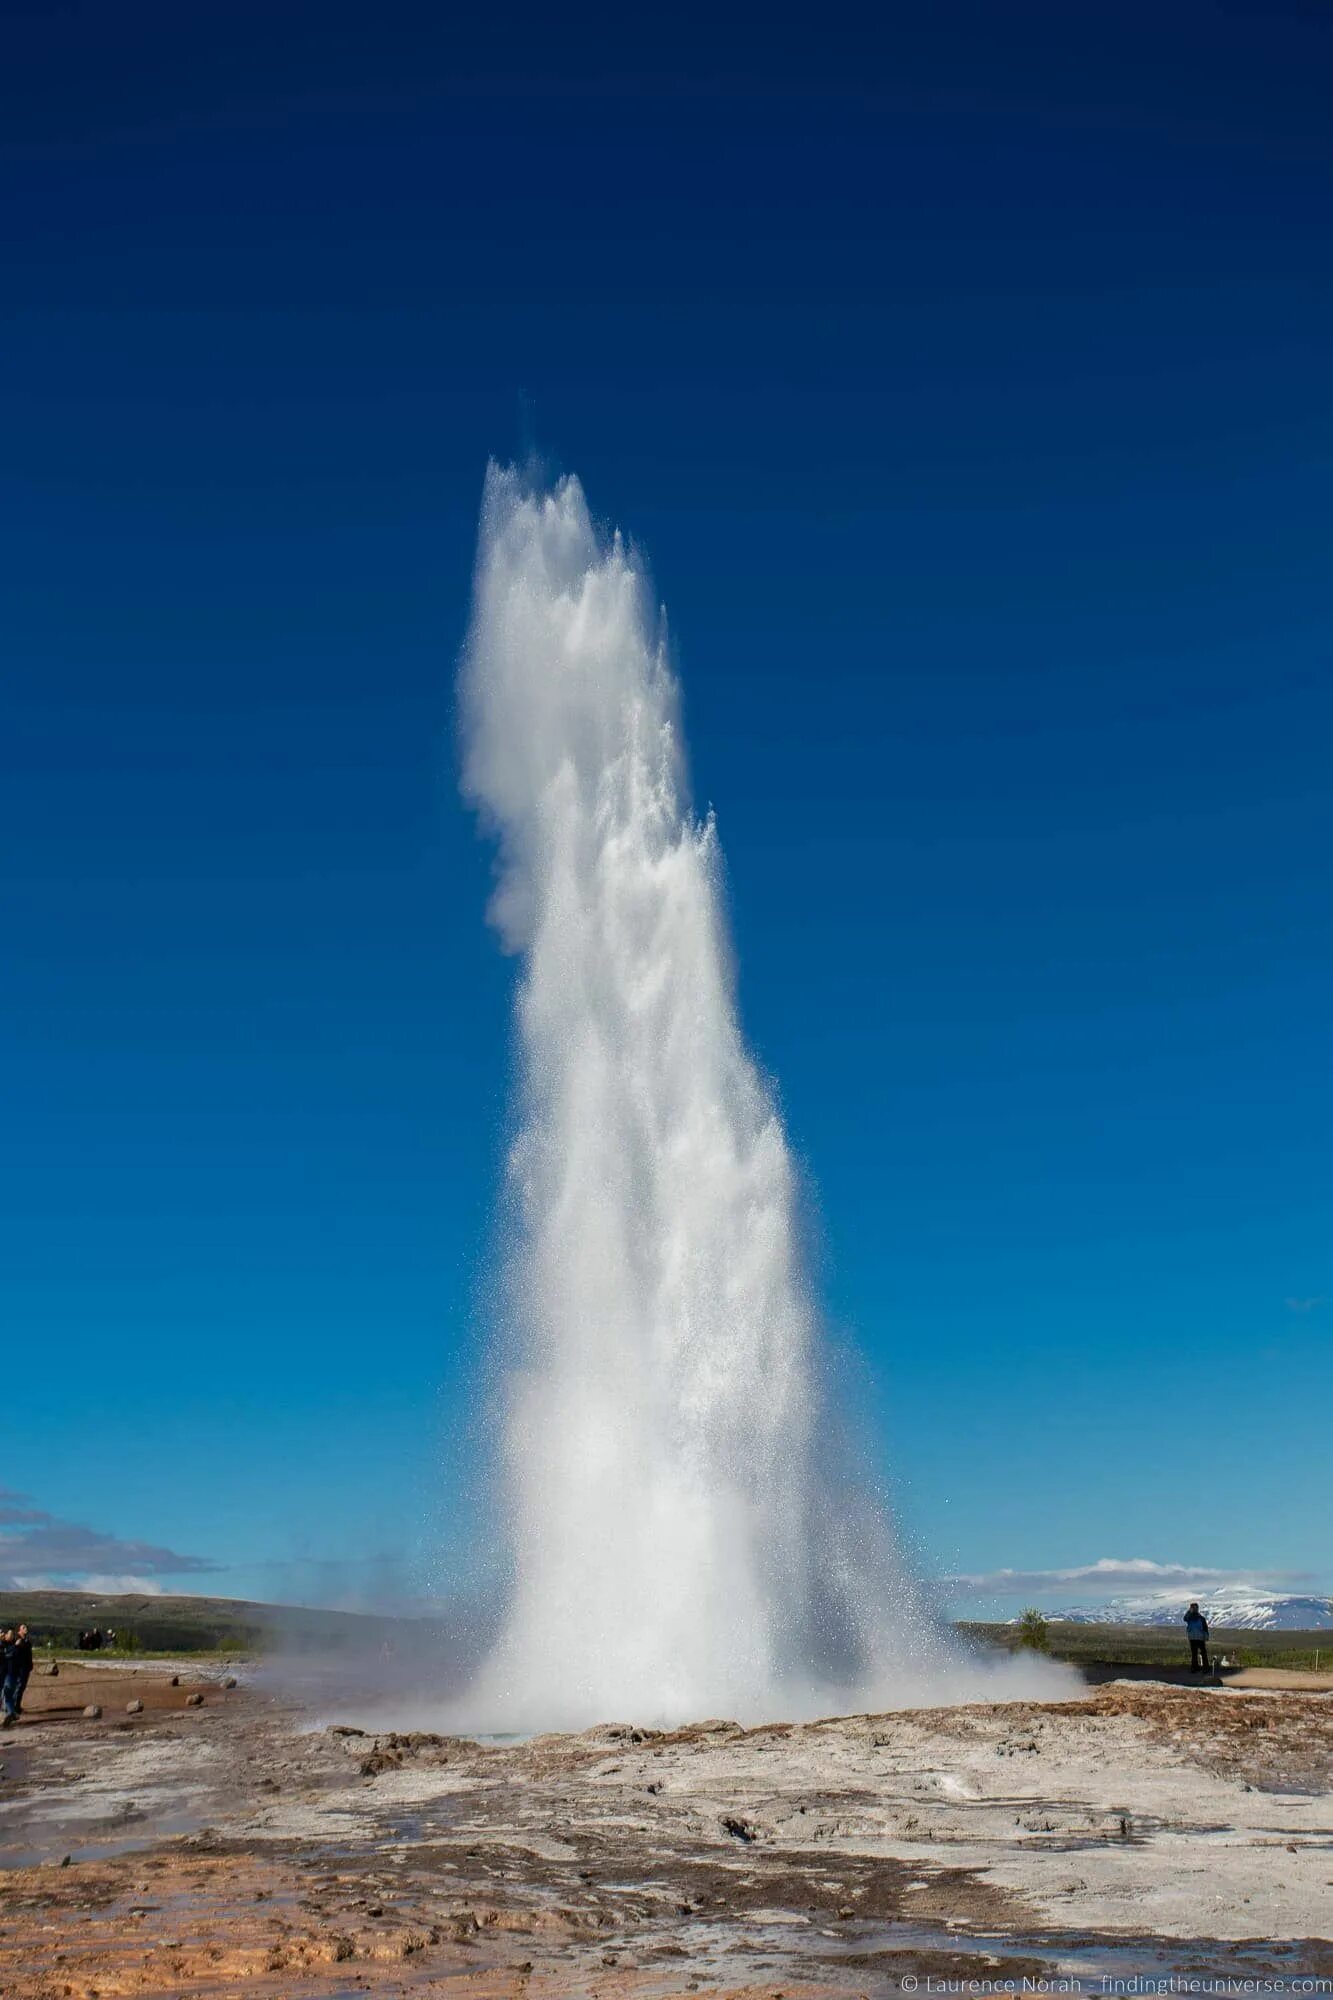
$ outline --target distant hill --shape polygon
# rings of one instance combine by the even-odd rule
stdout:
[[[1333,1600],[1323,1596],[1280,1593],[1243,1585],[1230,1585],[1199,1597],[1200,1606],[1210,1625],[1227,1631],[1316,1631],[1333,1628]],[[1162,1626],[1180,1626],[1188,1598],[1179,1591],[1161,1591],[1147,1594],[1119,1596],[1097,1604],[1065,1608],[1051,1613],[1050,1620],[1076,1624]]]
[[[74,1649],[80,1630],[96,1625],[117,1631],[119,1650],[140,1653],[234,1653],[279,1655],[305,1661],[304,1672],[348,1673],[359,1662],[392,1655],[405,1671],[424,1661],[438,1683],[462,1684],[487,1645],[487,1623],[477,1608],[460,1604],[433,1617],[397,1617],[203,1597],[33,1591],[0,1593],[0,1627],[26,1620],[38,1645]],[[1178,1663],[1183,1641],[1179,1592],[1144,1599],[1124,1599],[1051,1618],[1052,1652],[1087,1669],[1108,1663]],[[1313,1665],[1322,1634],[1333,1625],[1333,1607],[1328,1599],[1248,1590],[1242,1599],[1234,1592],[1213,1594],[1204,1607],[1214,1631],[1247,1633],[1245,1644],[1227,1649],[1246,1664]],[[964,1625],[959,1629],[984,1644],[1010,1649],[1017,1644],[1017,1623]]]
[[[380,1642],[388,1630],[427,1634],[436,1629],[429,1619],[386,1619],[363,1614],[208,1597],[153,1595],[111,1595],[47,1590],[0,1592],[0,1626],[27,1621],[39,1646],[52,1642],[59,1648],[75,1648],[81,1629],[115,1630],[121,1649],[152,1652],[326,1652],[368,1648]]]

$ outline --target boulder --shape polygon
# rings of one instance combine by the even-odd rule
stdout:
[[[92,1720],[100,1719],[102,1715],[102,1707],[97,1704],[89,1704],[84,1707],[82,1713],[84,1718]]]
[[[202,1693],[198,1692],[193,1692],[188,1695],[186,1699],[186,1705],[193,1707],[198,1707],[203,1705],[204,1701],[204,1697]]]
[[[143,1712],[144,1706],[142,1699],[134,1698],[127,1703],[126,1712],[129,1714],[138,1714]]]
[[[235,1689],[238,1685],[238,1681],[236,1675],[228,1675],[223,1678],[221,1685],[225,1689]]]

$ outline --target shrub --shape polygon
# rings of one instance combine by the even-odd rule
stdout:
[[[1037,1608],[1029,1606],[1022,1611],[1018,1621],[1018,1643],[1020,1648],[1045,1653],[1050,1652],[1050,1636],[1047,1621]]]

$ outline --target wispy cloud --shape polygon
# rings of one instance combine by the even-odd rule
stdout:
[[[1299,1314],[1309,1313],[1328,1303],[1327,1295],[1312,1295],[1308,1296],[1287,1296],[1284,1302],[1289,1311]]]
[[[127,1539],[61,1518],[31,1504],[28,1496],[0,1487],[0,1589],[87,1588],[109,1591],[113,1582],[136,1592],[161,1588],[160,1577],[215,1572],[219,1566],[211,1560],[144,1541]]]
[[[1072,1567],[1037,1570],[1001,1569],[985,1573],[951,1575],[942,1580],[955,1591],[977,1596],[1064,1593],[1072,1589],[1113,1592],[1137,1588],[1204,1588],[1243,1583],[1268,1588],[1280,1588],[1310,1579],[1307,1572],[1224,1569],[1178,1562],[1160,1562],[1144,1558],[1105,1558]]]
[[[0,1577],[0,1588],[20,1592],[65,1591],[76,1589],[81,1592],[103,1596],[123,1595],[162,1596],[165,1588],[162,1579],[137,1575],[106,1575],[91,1573],[76,1578],[46,1574]]]

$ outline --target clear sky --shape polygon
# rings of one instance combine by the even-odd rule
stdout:
[[[809,1176],[820,1283],[870,1430],[925,1559],[942,1572],[1076,1568],[1107,1556],[1329,1579],[1333,1169],[1333,677],[1328,515],[1333,489],[1333,19],[1317,4],[967,4],[756,15],[286,4],[33,5],[5,8],[2,440],[0,1452],[1,1517],[0,1563],[11,1574],[147,1576],[231,1593],[339,1595],[436,1546],[446,1585],[474,1545],[464,1439],[506,1105],[511,972],[482,921],[491,860],[457,798],[452,696],[485,459],[537,451],[646,548],[675,634],[698,802],[715,806],[728,863],[744,1017]]]

